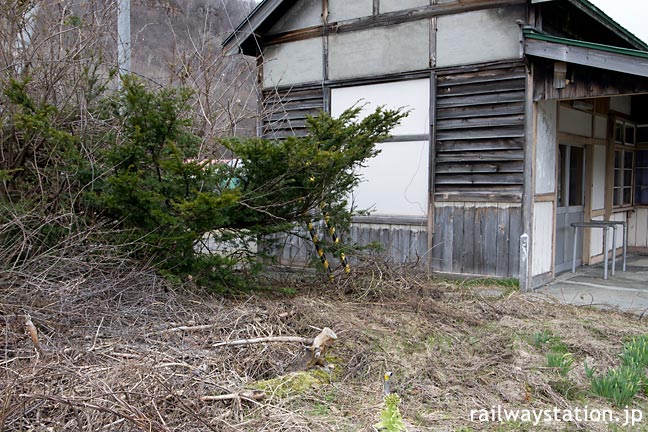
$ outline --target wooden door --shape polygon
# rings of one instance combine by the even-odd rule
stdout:
[[[583,147],[560,144],[557,162],[558,184],[557,199],[556,234],[556,252],[555,257],[556,273],[563,272],[571,268],[573,253],[573,228],[571,224],[575,222],[582,222],[584,218],[584,202],[585,196],[584,192],[585,166],[585,152]],[[578,266],[582,264],[582,235],[579,235],[576,254]]]

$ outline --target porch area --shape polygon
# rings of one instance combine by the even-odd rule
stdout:
[[[627,312],[638,314],[648,314],[648,254],[632,254],[627,257],[627,264],[626,271],[622,271],[622,260],[618,258],[615,275],[610,274],[607,280],[603,279],[603,264],[578,267],[576,273],[566,272],[559,275],[551,282],[535,291],[553,298],[562,303],[584,306],[591,306],[606,309],[617,309]]]

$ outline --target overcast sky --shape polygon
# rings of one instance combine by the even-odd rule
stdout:
[[[644,41],[648,43],[648,0],[589,0],[594,4],[612,18],[627,29]]]

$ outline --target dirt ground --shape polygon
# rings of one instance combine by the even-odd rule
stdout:
[[[408,431],[625,430],[614,425],[586,422],[532,424],[519,421],[471,422],[471,410],[502,408],[537,409],[612,408],[608,402],[591,394],[583,363],[601,370],[617,364],[623,341],[648,332],[648,324],[639,317],[585,307],[563,306],[537,296],[520,294],[505,283],[448,281],[404,270],[388,274],[376,267],[330,285],[312,276],[279,273],[259,282],[270,289],[239,296],[212,295],[195,289],[171,288],[164,280],[142,270],[119,276],[100,274],[48,284],[36,278],[19,278],[0,282],[0,431],[372,431],[383,407],[382,378],[385,371],[393,371],[392,388],[402,399],[400,407]],[[225,340],[281,335],[313,337],[324,327],[331,327],[339,337],[327,356],[332,369],[290,374],[290,366],[303,348],[299,343],[261,343],[242,346],[213,346]],[[546,347],[538,343],[538,334],[550,334],[574,356],[574,368],[565,376],[547,366]],[[265,400],[212,401],[204,397],[241,392],[252,389],[264,390]],[[38,333],[38,345],[29,335],[24,324],[29,316]],[[646,396],[639,396],[634,403],[636,409],[648,408]]]

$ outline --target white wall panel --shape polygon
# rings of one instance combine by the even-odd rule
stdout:
[[[606,139],[607,137],[607,126],[608,118],[605,116],[597,115],[595,119],[595,135],[594,137],[598,139]]]
[[[355,0],[351,1],[347,0],[329,0],[329,13],[328,22],[335,22],[358,18],[370,16],[373,14],[373,0]]]
[[[421,6],[426,6],[431,4],[431,0],[380,0],[380,14],[384,13],[402,10],[413,8]]]
[[[321,38],[314,38],[305,40],[287,43],[268,47],[264,52],[263,74],[264,84],[265,88],[277,86],[283,86],[300,84],[305,83],[317,82],[323,80],[323,44]]]
[[[367,167],[361,169],[360,173],[364,180],[353,194],[353,201],[357,209],[372,209],[372,215],[427,216],[428,198],[429,142],[425,141],[418,142],[393,142],[377,144],[382,153],[370,160]]]
[[[603,252],[603,230],[599,228],[594,228],[596,229],[591,229],[590,252],[590,257],[601,255]],[[603,217],[596,217],[591,219],[594,221],[603,221]],[[582,230],[579,230],[579,235],[581,235]]]
[[[520,57],[520,29],[516,21],[525,19],[524,6],[519,7],[496,8],[464,13],[447,15],[438,17],[437,24],[437,66],[442,67],[484,62],[508,59],[515,59]]]
[[[568,133],[587,137],[592,137],[592,118],[591,114],[570,108],[561,106],[560,109],[560,132]]]
[[[558,103],[554,101],[538,102],[537,119],[536,167],[536,175],[535,184],[536,194],[552,193],[555,192],[556,184],[557,116],[557,111]]]
[[[600,210],[605,208],[605,188],[606,166],[606,148],[603,146],[595,145],[593,153],[594,160],[593,161],[593,170],[592,195],[592,210]]]
[[[541,202],[534,204],[533,229],[533,245],[532,268],[532,275],[537,276],[551,271],[553,247],[552,243],[553,239],[553,232],[554,208],[552,202]]]
[[[617,111],[624,114],[630,115],[632,114],[631,109],[631,96],[619,96],[615,97],[610,97],[610,110]]]
[[[269,32],[269,34],[275,34],[305,28],[316,26],[322,24],[322,0],[298,0],[292,8],[279,19],[273,26]]]
[[[639,247],[644,248],[648,247],[648,208],[637,208],[635,211],[631,213],[628,222],[629,236],[628,247]]]
[[[331,112],[334,117],[338,116],[345,110],[356,104],[366,104],[361,113],[363,117],[371,113],[379,106],[384,106],[389,109],[396,109],[402,107],[410,111],[408,116],[403,120],[401,125],[392,130],[392,136],[429,134],[429,120],[430,86],[428,79],[420,79],[389,83],[337,88],[331,90]]]
[[[430,25],[429,20],[422,20],[402,24],[360,31],[330,35],[329,40],[329,79],[341,79],[366,76],[371,76],[425,69],[429,67],[430,59],[429,47],[430,43]]]

